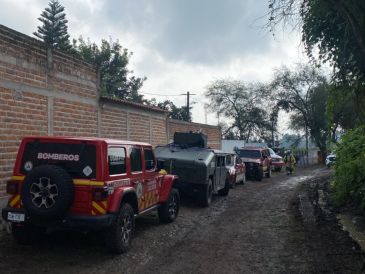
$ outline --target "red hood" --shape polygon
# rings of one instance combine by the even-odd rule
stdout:
[[[260,164],[261,162],[261,160],[256,158],[241,158],[243,162],[251,162]]]

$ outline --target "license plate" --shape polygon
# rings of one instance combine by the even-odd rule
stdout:
[[[25,220],[25,214],[23,213],[18,213],[8,212],[8,221],[20,222],[24,222]]]

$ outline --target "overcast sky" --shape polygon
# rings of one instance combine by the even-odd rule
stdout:
[[[263,28],[267,19],[265,15],[268,10],[268,0],[99,0],[59,0],[65,8],[68,21],[69,32],[72,38],[77,38],[81,35],[97,42],[104,38],[118,39],[122,45],[134,53],[132,57],[130,67],[136,76],[144,76],[148,78],[142,89],[143,94],[161,94],[166,96],[152,96],[159,100],[169,99],[179,106],[185,104],[185,96],[173,96],[189,91],[198,95],[192,97],[194,122],[205,122],[204,104],[206,100],[203,95],[206,86],[213,80],[224,78],[238,79],[246,81],[270,81],[274,69],[283,65],[290,66],[297,62],[305,60],[298,33],[279,31],[274,37]],[[31,36],[40,23],[37,19],[42,11],[48,5],[48,0],[0,0],[0,23],[21,32]],[[217,118],[209,113],[207,123],[217,125]],[[285,130],[285,123],[281,122],[281,129]]]

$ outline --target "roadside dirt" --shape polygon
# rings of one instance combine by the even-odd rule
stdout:
[[[334,215],[321,209],[322,198],[313,178],[320,177],[324,180],[329,176],[329,170],[321,167],[313,167],[304,169],[298,169],[293,176],[287,177],[284,173],[274,174],[272,178],[257,182],[249,181],[243,186],[239,185],[229,193],[228,197],[215,197],[212,207],[202,209],[189,200],[184,200],[178,219],[174,223],[166,225],[159,224],[157,217],[153,214],[138,219],[132,249],[126,254],[117,256],[106,254],[101,237],[97,234],[85,234],[73,232],[57,232],[49,234],[43,241],[35,245],[26,247],[17,245],[8,234],[0,237],[0,273],[7,273],[187,273],[362,273],[365,259],[357,244],[338,226]]]

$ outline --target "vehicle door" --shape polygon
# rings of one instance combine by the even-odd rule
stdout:
[[[217,155],[216,167],[216,171],[215,180],[216,190],[222,189],[224,187],[225,183],[226,173],[225,160],[225,156],[223,155]]]
[[[245,167],[243,163],[243,162],[239,156],[234,156],[234,165],[236,172],[236,181],[239,181],[243,180],[245,171]]]
[[[159,195],[160,191],[161,183],[158,179],[158,173],[156,167],[156,160],[155,156],[151,147],[143,146],[143,174],[144,172],[143,184],[145,188],[144,194],[143,207],[148,208],[156,204],[159,200]]]
[[[143,168],[142,155],[142,148],[141,146],[133,145],[135,146],[131,146],[129,153],[130,165],[130,174],[131,182],[136,191],[138,202],[139,211],[141,211],[145,209],[145,205],[144,200],[145,202],[146,183],[144,180]]]

